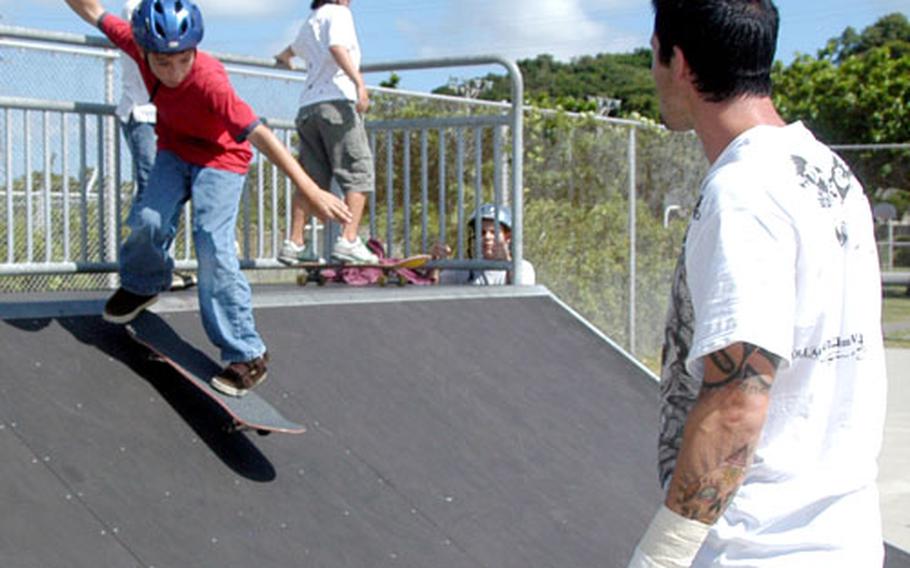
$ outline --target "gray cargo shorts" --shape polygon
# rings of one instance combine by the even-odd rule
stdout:
[[[374,162],[361,115],[356,110],[355,104],[348,100],[333,100],[300,107],[296,120],[296,127],[300,139],[298,160],[304,169],[322,189],[328,189],[333,176],[343,192],[374,192]]]

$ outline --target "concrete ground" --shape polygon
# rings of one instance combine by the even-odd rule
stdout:
[[[881,496],[884,535],[887,542],[900,549],[910,552],[910,349],[889,349],[886,354],[889,380],[888,409],[883,448],[880,460],[879,488]]]

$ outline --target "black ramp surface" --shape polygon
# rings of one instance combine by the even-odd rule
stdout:
[[[94,568],[100,566],[142,566],[135,558],[106,535],[105,525],[92,515],[92,511],[80,503],[80,497],[69,490],[56,476],[44,461],[46,457],[34,454],[18,437],[13,426],[1,425],[0,430],[0,475],[3,481],[0,485],[0,502],[3,508],[3,520],[0,524],[0,565],[22,568],[43,568],[49,566],[70,566],[76,568]],[[84,554],[87,549],[92,549],[91,555]]]
[[[884,568],[906,568],[910,567],[910,556],[907,552],[887,544],[886,543]]]
[[[150,361],[122,329],[92,317],[5,320],[0,326],[0,423],[4,478],[27,478],[3,489],[4,514],[0,518],[2,566],[115,566],[398,567],[510,567],[623,566],[658,503],[655,457],[656,384],[548,297],[531,297],[269,308],[256,310],[257,322],[273,354],[269,380],[257,391],[290,419],[305,418],[308,432],[300,436],[224,434],[219,409],[165,366]],[[195,312],[161,314],[182,337],[212,354]]]

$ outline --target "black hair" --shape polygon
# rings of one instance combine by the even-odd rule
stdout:
[[[779,24],[778,10],[771,0],[652,0],[655,16],[654,32],[659,43],[659,52],[653,55],[663,64],[669,64],[675,46],[682,51],[694,75],[696,88],[708,101],[719,102],[743,95],[769,96],[771,92],[771,70],[775,54]]]
[[[312,0],[311,5],[311,10],[314,10],[326,4],[338,4],[337,0]]]

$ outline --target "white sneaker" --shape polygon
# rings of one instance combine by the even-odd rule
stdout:
[[[332,257],[338,259],[355,263],[365,264],[378,263],[378,257],[368,249],[359,236],[353,241],[349,241],[340,235],[335,241],[332,252]]]
[[[303,262],[312,262],[319,261],[319,257],[314,253],[305,245],[297,245],[293,242],[289,240],[285,240],[282,245],[277,257],[278,261],[286,265],[294,265]]]

